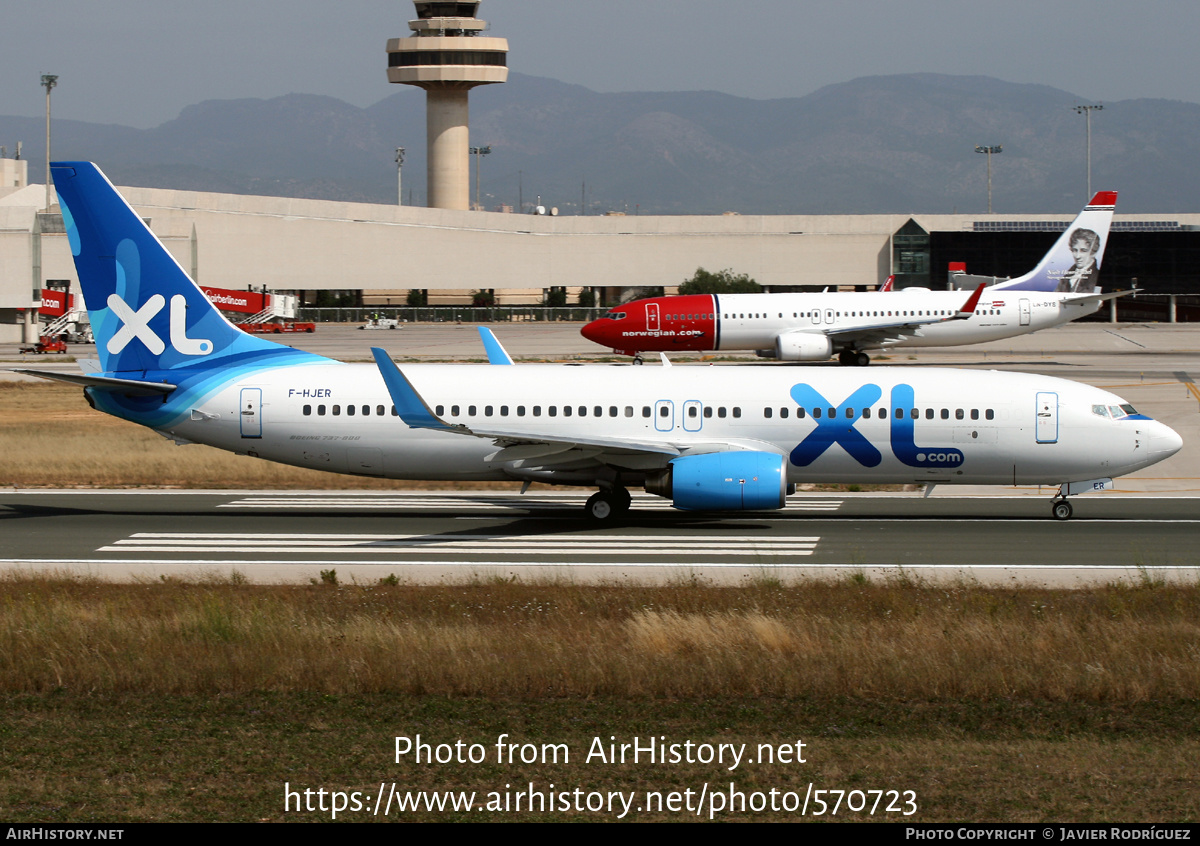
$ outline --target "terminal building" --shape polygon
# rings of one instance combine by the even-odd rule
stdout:
[[[470,305],[474,292],[488,291],[498,306],[539,305],[551,289],[565,289],[570,304],[584,291],[595,292],[597,306],[614,305],[651,287],[671,290],[700,268],[746,273],[769,290],[872,289],[894,274],[898,287],[947,287],[951,266],[961,262],[972,275],[1012,277],[1031,269],[1074,215],[888,215],[540,216],[125,187],[119,189],[199,285],[296,295],[302,307],[318,303],[320,292],[351,292],[357,304],[381,309],[404,306],[411,291],[422,291],[430,305]],[[45,186],[25,183],[24,160],[0,160],[0,343],[37,340],[37,312],[45,291],[79,290],[59,208],[45,209]],[[1200,215],[1124,215],[1116,214],[1100,282],[1106,291],[1138,285],[1146,294],[1119,300],[1120,320],[1200,321]]]

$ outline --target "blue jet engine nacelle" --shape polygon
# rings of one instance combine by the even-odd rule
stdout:
[[[734,510],[770,510],[783,508],[789,489],[786,471],[786,457],[774,453],[746,451],[703,454],[673,459],[668,467],[656,476],[647,479],[646,491],[671,499],[674,507],[684,510],[709,511]]]

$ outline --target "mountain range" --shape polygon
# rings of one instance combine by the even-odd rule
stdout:
[[[757,101],[714,92],[600,93],[558,81],[512,73],[508,83],[477,88],[471,95],[472,144],[490,145],[492,154],[471,162],[473,200],[478,166],[483,207],[541,202],[566,214],[609,212],[683,214],[979,213],[987,210],[986,162],[975,145],[1003,145],[1003,152],[993,157],[993,209],[999,213],[1066,213],[1080,209],[1087,191],[1085,119],[1072,108],[1084,101],[1067,92],[1041,85],[1013,84],[989,77],[924,74],[866,77],[823,88],[805,97]],[[212,100],[186,107],[177,118],[149,130],[54,119],[54,158],[95,160],[116,184],[380,203],[396,202],[395,147],[405,146],[404,203],[425,204],[424,94],[406,86],[366,109],[326,96],[294,94],[268,99]],[[1200,104],[1137,98],[1107,104],[1092,118],[1092,184],[1095,190],[1119,190],[1121,212],[1168,213],[1195,211],[1200,181]],[[0,115],[0,139],[11,151],[21,139],[33,183],[42,181],[44,119]]]

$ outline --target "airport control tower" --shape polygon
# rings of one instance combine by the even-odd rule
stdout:
[[[389,82],[420,86],[427,91],[427,195],[429,208],[469,209],[469,166],[468,91],[475,86],[507,81],[507,39],[481,36],[488,24],[477,18],[479,2],[443,2],[415,0],[417,19],[409,22],[412,37],[390,39],[387,44]]]

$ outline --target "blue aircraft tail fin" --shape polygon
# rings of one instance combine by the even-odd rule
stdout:
[[[1097,291],[1100,268],[1107,243],[1118,192],[1104,191],[1098,193],[1065,231],[1033,271],[1018,278],[995,285],[993,290],[1022,290],[1090,294]]]
[[[246,334],[225,319],[95,164],[88,162],[60,162],[50,166],[103,371],[113,373],[211,367],[292,359],[323,360],[319,357]]]

